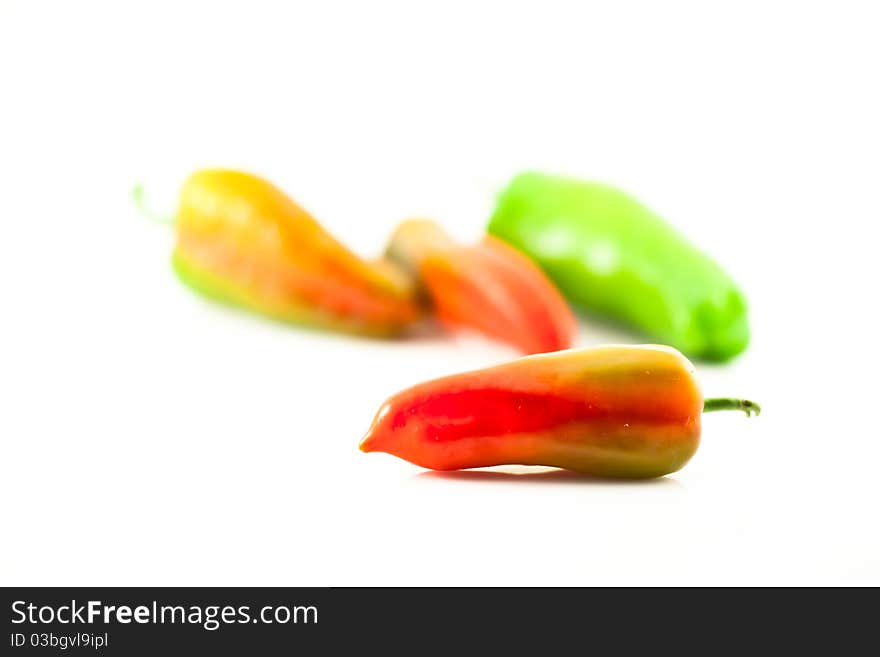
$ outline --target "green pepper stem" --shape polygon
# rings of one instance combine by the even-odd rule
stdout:
[[[152,210],[146,200],[146,194],[143,184],[138,184],[133,187],[131,193],[132,199],[140,212],[143,216],[157,223],[173,226],[175,222],[174,218],[163,215]]]
[[[739,410],[744,411],[748,417],[753,413],[760,416],[761,409],[760,405],[754,402],[748,400],[735,398],[711,398],[704,400],[703,412],[707,412],[729,410]]]

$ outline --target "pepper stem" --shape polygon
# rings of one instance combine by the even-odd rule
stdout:
[[[140,213],[145,217],[155,222],[170,226],[174,225],[175,221],[174,217],[169,217],[159,213],[150,208],[147,202],[144,185],[138,184],[133,187],[131,193],[132,199]]]
[[[735,398],[711,398],[704,400],[703,412],[721,411],[728,410],[739,410],[744,411],[748,417],[753,413],[760,416],[761,409],[760,405],[754,402],[748,400]]]

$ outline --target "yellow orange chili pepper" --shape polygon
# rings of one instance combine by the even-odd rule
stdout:
[[[177,239],[173,260],[176,272],[185,283],[208,296],[279,319],[350,332],[382,336],[397,334],[418,318],[419,312],[413,282],[403,271],[390,263],[365,261],[350,251],[332,236],[307,212],[271,183],[251,174],[229,170],[202,170],[191,175],[182,188],[176,221]]]

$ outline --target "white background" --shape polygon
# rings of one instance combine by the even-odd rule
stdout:
[[[569,2],[170,3],[0,2],[0,470],[0,582],[9,585],[303,585],[880,584],[877,269],[880,22],[870,2],[604,3]],[[465,241],[480,235],[496,193],[514,171],[528,167],[608,181],[630,190],[673,222],[732,271],[751,301],[753,345],[730,367],[697,366],[706,395],[751,396],[765,405],[760,419],[720,413],[705,418],[702,448],[684,471],[653,483],[607,483],[514,468],[492,473],[432,474],[387,455],[359,453],[358,441],[385,396],[425,378],[504,361],[514,352],[474,337],[381,343],[298,330],[211,305],[180,286],[169,269],[172,232],[137,215],[129,199],[130,186],[142,180],[157,194],[191,169],[209,164],[251,169],[276,181],[358,253],[376,255],[395,222],[412,215],[435,217]],[[579,344],[640,339],[586,323]]]

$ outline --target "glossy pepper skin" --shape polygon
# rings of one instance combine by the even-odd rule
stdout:
[[[730,277],[714,261],[690,244],[680,233],[628,194],[601,184],[529,172],[516,176],[501,194],[487,230],[512,245],[536,261],[569,299],[587,310],[630,324],[661,342],[675,346],[691,357],[722,362],[744,351],[750,339],[745,298]]]
[[[530,356],[498,366],[450,376],[419,384],[393,396],[382,405],[360,446],[364,452],[384,451],[426,468],[448,470],[512,464],[553,466],[604,477],[639,478],[657,477],[680,470],[697,451],[704,402],[688,359],[670,347],[648,346],[606,346]],[[740,400],[707,400],[705,410],[737,409],[759,412],[757,405]]]
[[[555,286],[533,262],[502,241],[488,235],[474,246],[456,243],[436,222],[412,218],[400,224],[391,238],[386,253],[387,257],[405,268],[418,278],[439,320],[451,329],[472,329],[506,343],[527,354],[554,351],[570,347],[576,332],[576,321],[567,303]]]
[[[401,332],[419,316],[413,281],[391,263],[367,262],[350,251],[323,229],[315,219],[269,182],[251,174],[229,170],[202,170],[191,175],[182,188],[176,222],[177,237],[173,260],[176,272],[185,283],[210,297],[278,319],[324,328],[374,336],[390,336]]]

